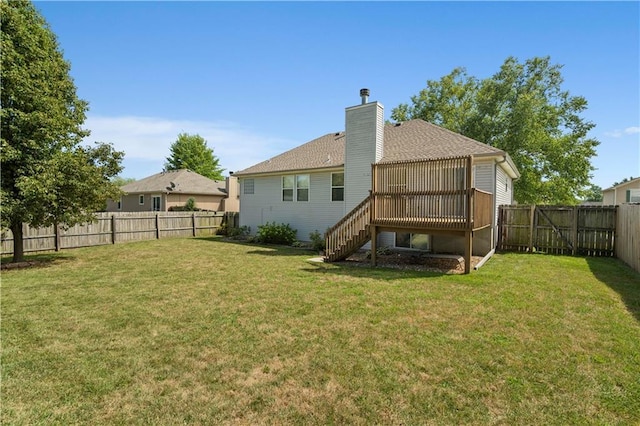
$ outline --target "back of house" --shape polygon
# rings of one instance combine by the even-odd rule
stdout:
[[[491,211],[491,226],[478,232],[473,252],[484,255],[496,246],[498,205],[513,203],[513,180],[519,177],[518,170],[506,152],[419,119],[398,123],[384,123],[384,107],[378,101],[368,102],[368,90],[362,89],[360,104],[345,108],[345,130],[328,133],[295,148],[234,174],[240,182],[240,226],[249,226],[254,234],[258,226],[271,222],[288,224],[297,231],[297,238],[302,241],[309,240],[309,234],[314,231],[323,233],[342,219],[355,207],[369,196],[372,189],[372,164],[381,164],[466,157],[471,158],[471,184],[475,188],[492,194]],[[463,239],[434,232],[428,234],[411,232],[383,232],[378,237],[378,246],[410,248],[439,252],[460,252]],[[443,170],[440,176],[418,176],[434,188],[438,179],[441,190],[445,182]],[[464,173],[457,178],[465,180]]]

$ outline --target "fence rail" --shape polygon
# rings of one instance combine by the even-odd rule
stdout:
[[[27,225],[23,225],[23,241],[25,253],[83,247],[172,237],[205,236],[215,234],[217,230],[224,222],[236,227],[238,213],[210,212],[119,212],[115,213],[97,213],[95,221],[89,223],[76,225],[68,228],[62,225],[39,228],[33,228]],[[1,238],[1,255],[13,254],[13,237],[10,230],[3,230]]]
[[[499,219],[499,237],[498,250],[525,251],[531,252],[540,251],[555,254],[560,254],[596,256],[615,256],[615,251],[617,206],[554,206],[518,205],[516,206],[500,206]]]

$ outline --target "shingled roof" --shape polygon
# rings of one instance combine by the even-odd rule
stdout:
[[[385,124],[384,129],[384,152],[381,162],[387,162],[420,159],[430,159],[463,156],[507,155],[503,151],[420,119],[416,119],[396,124]],[[329,133],[277,156],[235,173],[236,176],[313,169],[323,169],[344,166],[345,140],[345,132]]]
[[[172,171],[165,171],[125,185],[120,188],[127,194],[160,193],[173,193],[203,195],[215,195],[226,196],[225,182],[212,180],[197,173],[186,169]]]

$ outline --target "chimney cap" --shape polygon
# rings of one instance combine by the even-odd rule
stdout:
[[[368,102],[368,98],[370,93],[369,89],[365,88],[362,88],[360,91],[361,101],[362,99],[362,105],[367,104]]]

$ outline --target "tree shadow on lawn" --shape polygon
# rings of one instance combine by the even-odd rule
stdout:
[[[619,294],[628,309],[638,322],[640,322],[640,274],[627,265],[619,259],[591,257],[587,257],[587,262],[591,271],[595,277]]]
[[[24,262],[12,263],[12,256],[4,256],[0,258],[1,267],[0,267],[3,272],[14,270],[19,270],[29,268],[43,268],[64,262],[68,262],[76,258],[68,254],[56,253],[42,253],[40,254],[25,255]]]
[[[405,268],[380,265],[373,267],[369,264],[364,264],[360,262],[353,262],[347,261],[327,263],[313,261],[309,261],[310,267],[302,269],[303,271],[320,274],[329,274],[362,278],[368,278],[390,280],[413,278],[431,278],[452,275],[460,275],[458,274],[449,274],[443,271]]]
[[[247,251],[247,254],[254,254],[266,256],[296,256],[307,255],[310,257],[320,256],[317,253],[309,248],[278,245],[264,244],[239,240],[235,240],[218,237],[198,237],[199,240],[215,242],[234,245],[251,248],[254,248],[254,250]]]

